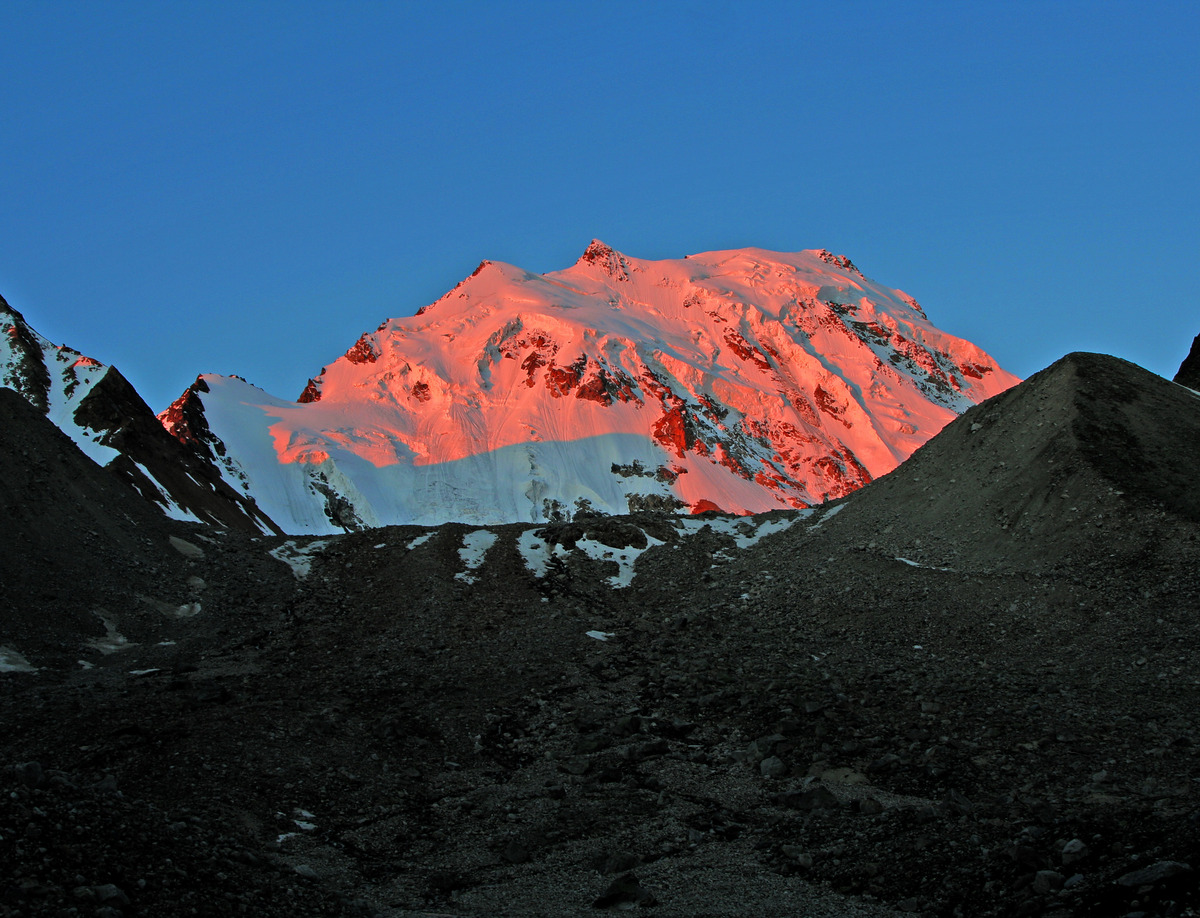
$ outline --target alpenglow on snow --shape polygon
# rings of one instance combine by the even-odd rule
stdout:
[[[632,259],[595,240],[572,267],[539,276],[507,264],[485,261],[455,288],[411,317],[388,319],[310,381],[296,402],[274,397],[236,377],[203,375],[159,417],[173,435],[210,455],[228,482],[288,533],[329,533],[390,524],[493,523],[568,519],[582,512],[619,514],[644,510],[754,512],[807,506],[841,496],[889,471],[965,409],[1019,382],[978,347],[934,328],[912,296],[869,281],[847,258],[819,250],[782,254],[749,247],[660,261]]]

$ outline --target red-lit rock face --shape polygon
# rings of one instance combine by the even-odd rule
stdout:
[[[345,353],[345,359],[353,363],[360,364],[374,363],[379,355],[371,335],[365,334]]]

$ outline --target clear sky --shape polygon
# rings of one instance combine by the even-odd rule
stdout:
[[[1200,330],[1200,8],[1196,3],[958,2],[936,3],[594,2],[69,2],[2,0],[0,14],[0,291],[42,334],[119,367],[158,411],[202,372],[237,373],[279,396],[296,398],[307,380],[385,318],[413,314],[489,258],[543,273],[571,265],[594,236],[635,257],[664,258],[745,245],[788,251],[821,247],[849,255],[868,277],[916,296],[937,326],[977,343],[1017,375],[1028,376],[1073,349],[1114,353],[1170,377]]]

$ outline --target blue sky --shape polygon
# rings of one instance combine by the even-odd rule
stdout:
[[[1200,12],[1195,3],[597,3],[19,2],[0,3],[0,293],[43,334],[120,368],[159,411],[201,372],[236,373],[279,396],[296,397],[308,379],[386,317],[407,315],[441,295],[486,257],[544,273],[571,265],[594,236],[637,258],[663,258],[748,245],[787,251],[821,247],[849,255],[870,278],[915,295],[938,327],[976,342],[1017,375],[1028,376],[1073,349],[1111,352],[1171,377],[1200,327]]]

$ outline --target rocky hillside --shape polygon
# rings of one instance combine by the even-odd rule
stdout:
[[[398,526],[322,538],[257,538],[161,519],[97,570],[77,542],[52,537],[87,525],[114,541],[131,507],[81,476],[70,510],[54,503],[81,457],[64,437],[35,434],[45,511],[18,513],[7,537],[29,578],[4,594],[0,704],[5,768],[0,769],[0,909],[20,913],[323,915],[574,915],[629,908],[656,915],[1178,916],[1196,913],[1200,840],[1196,783],[1200,566],[1194,456],[1200,399],[1113,357],[1074,355],[964,415],[893,473],[830,505],[747,518],[650,514],[499,525]],[[58,614],[76,592],[87,596],[75,617]],[[50,428],[40,413],[24,410],[22,423]]]

